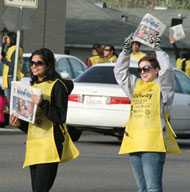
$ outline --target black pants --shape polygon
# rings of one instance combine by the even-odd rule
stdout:
[[[48,163],[44,164],[39,164],[30,166],[30,172],[31,176],[32,188],[33,192],[49,192],[49,191],[53,185],[54,182],[57,174],[58,164],[59,163]],[[56,142],[56,145],[58,150],[59,156],[61,156],[62,148],[62,142]]]

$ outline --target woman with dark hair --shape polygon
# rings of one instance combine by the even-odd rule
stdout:
[[[3,41],[5,44],[6,49],[5,53],[2,54],[4,55],[0,55],[0,61],[2,61],[4,65],[3,70],[3,85],[5,89],[5,94],[10,102],[11,83],[12,79],[13,81],[14,67],[15,60],[16,46],[16,33],[14,32],[9,32],[3,37]],[[17,80],[19,80],[24,76],[21,71],[22,70],[23,60],[23,51],[21,47],[20,46],[19,53],[18,65],[17,76]]]
[[[130,55],[133,39],[132,35],[125,40],[123,50],[120,54],[114,69],[115,76],[118,83],[131,100],[131,107],[129,116],[119,154],[129,153],[129,157],[136,180],[139,192],[163,192],[162,181],[163,169],[166,157],[166,153],[181,153],[181,152],[175,138],[175,134],[170,125],[168,119],[172,104],[174,95],[174,76],[172,66],[170,62],[169,57],[165,52],[161,50],[159,37],[155,36],[150,37],[153,44],[156,55],[156,57],[148,56],[143,57],[138,63],[138,70],[140,74],[140,79],[129,73]]]
[[[75,158],[80,154],[72,142],[68,133],[66,126],[66,120],[68,101],[68,97],[71,92],[73,88],[73,84],[71,80],[65,80],[61,79],[60,75],[55,71],[55,64],[56,66],[54,55],[51,50],[44,48],[34,51],[29,59],[30,61],[31,83],[33,87],[41,89],[42,93],[41,96],[33,94],[31,97],[32,100],[37,106],[36,120],[34,124],[29,123],[29,125],[25,122],[20,120],[12,113],[10,117],[10,122],[13,126],[17,126],[22,130],[27,133],[26,152],[24,166],[30,166],[31,179],[32,183],[32,188],[33,192],[48,192],[51,188],[54,182],[57,172],[59,162],[64,162]]]
[[[108,62],[106,58],[104,58],[104,55],[103,50],[101,45],[97,43],[98,44],[94,44],[92,48],[92,54],[93,56],[89,58],[87,64],[88,68],[96,64],[100,63],[104,63]]]
[[[113,45],[105,45],[104,48],[104,57],[108,59],[109,62],[116,62],[117,60],[118,55],[116,54],[115,49]]]

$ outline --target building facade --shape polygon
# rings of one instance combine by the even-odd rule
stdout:
[[[31,24],[30,29],[26,30],[23,30],[21,34],[21,39],[22,45],[24,49],[24,52],[31,52],[37,49],[44,47],[51,49],[53,52],[62,54],[65,50],[65,34],[66,12],[66,0],[56,0],[56,2],[51,0],[39,0],[38,3],[38,8],[36,9],[32,9],[31,12],[32,12],[31,17]],[[8,7],[4,6],[4,1],[1,1],[0,6],[0,16],[2,17]],[[3,30],[1,29],[6,26],[4,24],[1,18],[0,23],[0,29]],[[22,8],[25,9],[27,8]]]

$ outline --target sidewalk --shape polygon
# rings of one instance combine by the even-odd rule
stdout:
[[[3,128],[0,128],[0,135],[17,135],[24,134],[24,132],[23,132],[17,128],[9,126],[7,126]]]

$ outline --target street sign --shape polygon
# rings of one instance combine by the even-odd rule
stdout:
[[[7,8],[1,18],[6,28],[10,31],[16,31],[18,28],[19,23],[19,19],[20,9],[17,7],[7,7]],[[31,28],[32,24],[32,19],[31,21],[33,9],[29,9],[25,8],[27,9],[23,9],[22,22],[21,30],[29,30]]]
[[[38,6],[38,0],[4,0],[5,7],[6,6],[20,7],[27,8],[37,8]]]

